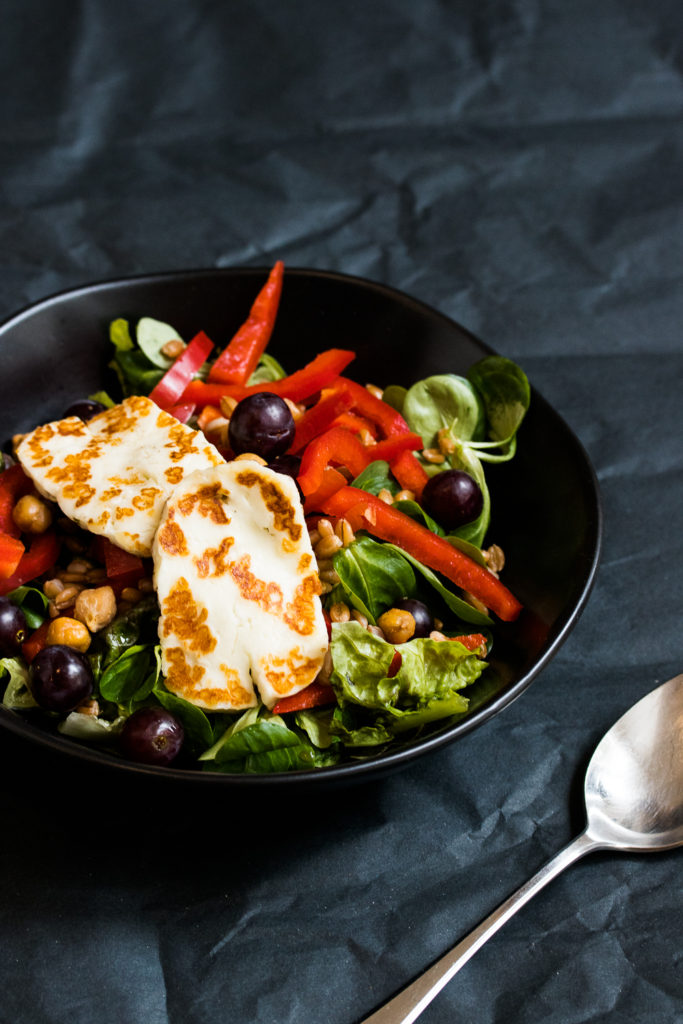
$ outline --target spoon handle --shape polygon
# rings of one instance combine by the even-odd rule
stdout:
[[[489,938],[542,888],[576,860],[602,845],[583,832],[562,850],[495,910],[466,937],[396,996],[360,1024],[412,1024],[434,998],[459,970]]]

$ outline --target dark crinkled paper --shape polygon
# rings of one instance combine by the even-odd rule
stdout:
[[[14,1024],[356,1024],[466,933],[582,828],[581,777],[602,732],[636,699],[683,668],[681,637],[683,534],[682,68],[683,13],[674,2],[492,2],[268,3],[263,0],[77,4],[27,0],[9,5],[1,35],[3,164],[0,215],[0,310],[3,316],[58,289],[112,276],[187,267],[286,264],[340,270],[396,286],[447,313],[524,367],[534,385],[569,422],[591,454],[601,483],[605,516],[604,554],[595,589],[575,632],[528,692],[484,727],[383,781],[313,797],[253,798],[239,805],[217,794],[130,781],[70,764],[3,734],[0,1022]],[[682,1018],[680,853],[649,857],[597,854],[558,878],[480,951],[424,1014],[425,1024],[625,1024],[673,1024]]]

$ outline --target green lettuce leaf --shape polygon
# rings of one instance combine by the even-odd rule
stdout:
[[[4,687],[3,705],[13,710],[26,710],[37,706],[29,687],[29,671],[27,666],[20,658],[1,658],[0,663],[0,687]]]

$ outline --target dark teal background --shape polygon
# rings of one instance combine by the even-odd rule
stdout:
[[[605,513],[604,556],[588,607],[560,654],[518,701],[478,731],[386,780],[316,798],[261,800],[238,806],[218,795],[126,784],[62,762],[7,735],[0,738],[0,879],[0,1024],[355,1024],[476,924],[582,827],[581,784],[587,759],[603,731],[636,699],[682,669],[683,381],[683,10],[668,0],[505,2],[243,2],[9,0],[0,34],[0,317],[62,288],[110,277],[172,269],[271,264],[338,270],[393,285],[447,313],[522,367],[586,445],[600,479]],[[476,956],[424,1015],[425,1024],[673,1024],[682,1018],[680,853],[649,857],[596,855],[557,880]],[[12,389],[5,353],[0,352],[2,390]]]

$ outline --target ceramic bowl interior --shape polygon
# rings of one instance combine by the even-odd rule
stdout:
[[[601,538],[600,500],[595,476],[586,453],[567,424],[533,388],[531,406],[519,434],[517,455],[511,462],[488,469],[493,513],[488,539],[502,546],[506,556],[505,582],[526,606],[521,618],[511,626],[497,627],[492,667],[472,697],[471,710],[464,718],[391,753],[336,767],[276,775],[234,776],[171,768],[146,768],[37,727],[28,719],[0,707],[0,726],[72,757],[107,764],[122,771],[229,787],[326,785],[368,778],[396,769],[482,725],[523,693],[564,642],[586,601],[597,569]],[[0,356],[5,384],[0,420],[1,440],[60,416],[68,405],[108,384],[108,322],[119,316],[133,321],[148,315],[171,323],[187,338],[201,328],[219,344],[229,338],[244,318],[268,271],[211,269],[124,279],[87,286],[48,298],[17,314],[0,327]],[[269,349],[289,371],[298,368],[324,348],[353,348],[358,356],[347,372],[361,382],[408,384],[431,373],[464,373],[470,364],[493,350],[457,323],[424,304],[385,286],[334,273],[288,268],[277,324]]]

